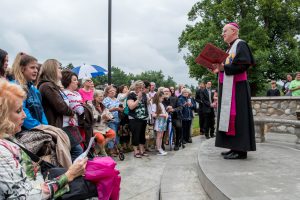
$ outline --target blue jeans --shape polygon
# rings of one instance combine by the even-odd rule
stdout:
[[[70,151],[72,162],[80,155],[83,153],[83,150],[81,146],[80,145],[80,144],[77,145],[71,148],[71,151]]]
[[[108,127],[114,130],[116,134],[116,138],[115,136],[114,140],[109,141],[107,144],[108,149],[113,149],[115,144],[117,144],[115,145],[119,144],[119,136],[117,135],[119,124],[119,122],[109,122],[108,125]]]

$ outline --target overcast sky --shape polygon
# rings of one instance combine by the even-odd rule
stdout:
[[[100,65],[107,69],[108,23],[108,0],[1,0],[0,39],[0,47],[9,53],[11,65],[17,52],[22,51],[26,52],[36,57],[41,63],[49,58],[56,58],[65,65],[72,63],[77,66],[83,63]],[[177,83],[196,84],[195,79],[189,78],[188,69],[183,59],[183,53],[178,53],[178,38],[188,22],[187,18],[187,14],[190,10],[197,0],[112,0],[112,65],[118,67],[127,73],[137,74],[147,70],[162,70],[165,76],[171,75]]]

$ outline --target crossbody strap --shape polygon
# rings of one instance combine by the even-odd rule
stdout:
[[[42,160],[42,159],[30,151],[25,148],[21,145],[15,142],[11,139],[10,138],[6,138],[6,139],[15,144],[19,146],[31,159],[33,161],[36,163],[40,163]]]

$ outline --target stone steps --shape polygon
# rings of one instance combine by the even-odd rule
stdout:
[[[225,200],[229,199],[240,200],[268,200],[279,199],[296,200],[300,199],[300,189],[299,185],[300,179],[300,173],[299,169],[300,163],[300,151],[296,149],[281,145],[269,143],[265,143],[257,144],[257,151],[248,153],[248,159],[244,160],[224,160],[220,154],[224,149],[214,147],[214,140],[207,140],[201,144],[201,146],[198,152],[198,159],[200,180],[205,190],[212,200]]]

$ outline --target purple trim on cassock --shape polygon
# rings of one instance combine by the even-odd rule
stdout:
[[[247,74],[248,73],[244,72],[243,73],[235,75],[234,74],[233,83],[232,91],[231,104],[230,114],[229,125],[228,132],[226,132],[226,135],[233,136],[235,136],[236,133],[235,128],[236,109],[236,82],[244,81],[247,80]],[[220,72],[219,75],[219,82],[223,84],[224,76],[224,72]]]

